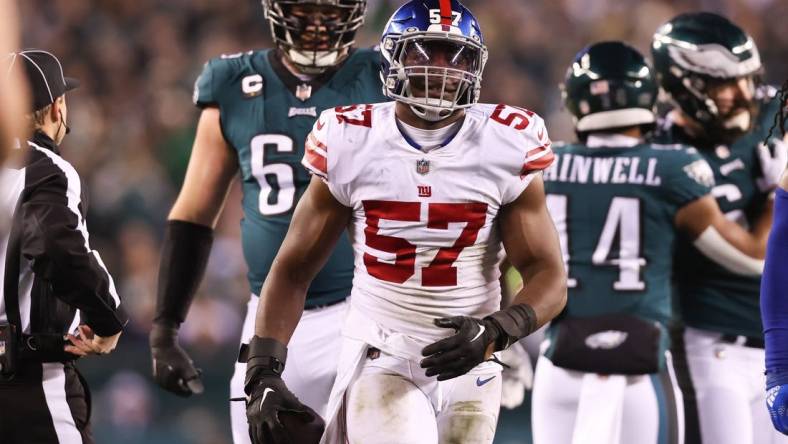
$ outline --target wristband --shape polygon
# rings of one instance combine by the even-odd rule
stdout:
[[[254,336],[249,343],[246,375],[245,382],[245,390],[248,395],[250,392],[251,386],[259,376],[272,376],[281,377],[282,372],[284,371],[287,354],[287,347],[276,339],[265,337]]]
[[[529,335],[536,329],[537,323],[537,318],[532,306],[525,304],[516,304],[504,309],[496,312],[485,318],[487,320],[493,320],[504,334],[498,335],[495,346],[496,352],[507,348],[520,339]]]

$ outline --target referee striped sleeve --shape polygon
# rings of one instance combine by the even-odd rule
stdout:
[[[80,310],[82,319],[88,325],[100,336],[110,336],[120,332],[128,320],[124,311],[113,279],[98,252],[91,248],[84,213],[83,190],[81,180],[75,169],[65,160],[55,153],[31,142],[30,145],[38,159],[28,170],[31,176],[31,197],[22,205],[25,240],[23,244],[23,254],[34,262],[34,272],[50,276],[57,297]]]

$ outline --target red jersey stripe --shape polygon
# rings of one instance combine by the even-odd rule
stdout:
[[[323,175],[327,175],[327,159],[321,155],[320,155],[311,149],[307,149],[305,153],[304,160],[313,169],[318,171],[322,173]]]
[[[314,134],[310,132],[308,136],[307,142],[307,146],[310,142],[311,143],[315,146],[327,152],[328,150],[326,145],[318,140],[314,135]]]
[[[531,173],[543,170],[549,167],[555,161],[555,156],[552,150],[547,146],[542,146],[529,150],[526,156],[526,160],[520,174],[523,177]]]

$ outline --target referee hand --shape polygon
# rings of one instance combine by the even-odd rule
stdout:
[[[98,355],[110,354],[116,347],[121,333],[108,337],[102,337],[95,334],[89,326],[81,324],[78,328],[77,335],[67,334],[66,339],[71,343],[64,348],[65,351],[79,356]]]

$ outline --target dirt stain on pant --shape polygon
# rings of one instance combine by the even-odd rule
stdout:
[[[451,404],[446,412],[441,415],[447,416],[442,419],[440,444],[488,444],[492,442],[495,432],[497,422],[497,418],[485,412],[481,401],[463,401]]]

